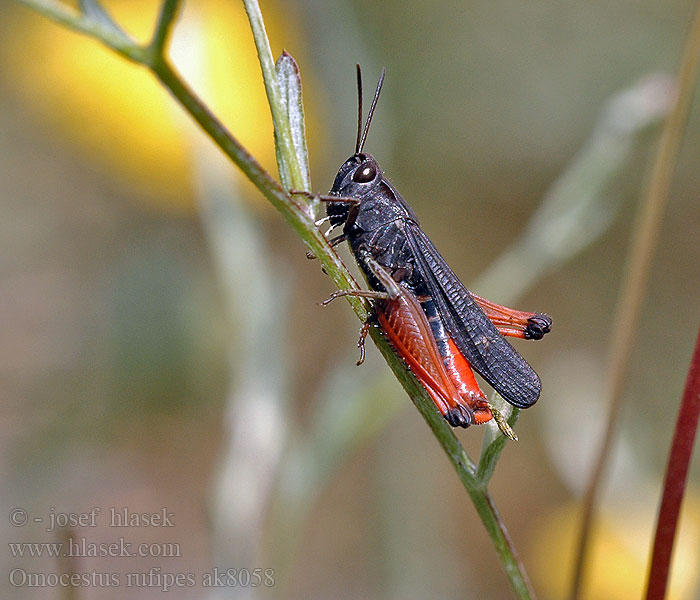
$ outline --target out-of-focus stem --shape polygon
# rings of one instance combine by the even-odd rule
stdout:
[[[570,598],[572,600],[579,598],[585,574],[585,562],[596,501],[618,423],[622,405],[622,392],[629,365],[633,342],[645,294],[653,255],[655,251],[680,147],[700,71],[700,7],[699,3],[686,41],[678,76],[678,95],[675,105],[664,126],[656,155],[653,163],[648,186],[638,217],[630,247],[629,256],[611,334],[611,342],[605,391],[605,399],[609,408],[605,432],[585,495]]]

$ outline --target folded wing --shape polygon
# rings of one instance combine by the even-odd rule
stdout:
[[[452,271],[429,239],[417,224],[408,221],[405,225],[405,232],[415,260],[415,267],[424,281],[429,284],[435,302],[446,328],[459,350],[479,374],[509,403],[520,408],[529,407],[537,401],[541,388],[540,379],[531,367],[498,331],[479,306],[470,293]]]

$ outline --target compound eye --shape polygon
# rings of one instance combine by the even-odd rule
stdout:
[[[353,173],[352,180],[357,183],[366,183],[372,181],[376,177],[377,173],[376,167],[373,162],[366,162],[357,168],[357,170]]]

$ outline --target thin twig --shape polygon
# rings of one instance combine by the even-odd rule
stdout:
[[[20,3],[36,11],[50,19],[69,28],[93,38],[101,42],[125,58],[138,63],[144,63],[146,54],[144,49],[119,30],[108,26],[103,22],[92,19],[71,9],[65,4],[57,0],[16,0]]]
[[[678,75],[679,83],[678,97],[675,105],[665,124],[655,158],[645,199],[640,209],[634,234],[630,247],[628,262],[611,335],[611,343],[605,394],[609,412],[606,421],[606,429],[584,497],[583,509],[570,596],[571,600],[579,598],[585,574],[585,560],[589,543],[592,520],[599,491],[621,412],[623,387],[628,371],[633,343],[645,294],[653,255],[656,247],[680,147],[700,69],[700,8],[699,4],[687,38]]]
[[[180,4],[180,0],[164,0],[162,4],[156,28],[151,42],[149,46],[150,51],[156,56],[163,56],[163,55],[171,34],[175,19],[179,11]]]
[[[663,497],[660,505],[656,532],[652,554],[646,600],[661,600],[665,597],[676,530],[700,416],[700,330],[699,330],[676,423],[665,479]]]

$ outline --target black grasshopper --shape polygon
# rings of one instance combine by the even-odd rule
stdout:
[[[355,153],[341,165],[328,196],[319,196],[327,205],[327,219],[333,228],[343,226],[342,234],[329,240],[332,245],[347,241],[368,282],[370,291],[337,291],[326,302],[343,295],[356,295],[374,299],[374,317],[394,347],[429,393],[439,410],[451,425],[464,427],[489,421],[494,411],[476,382],[470,367],[480,374],[507,402],[519,408],[527,408],[537,401],[541,388],[540,379],[530,366],[506,340],[504,335],[529,339],[540,339],[550,331],[551,318],[545,314],[518,311],[498,305],[470,293],[457,277],[421,228],[415,213],[384,175],[376,160],[363,149],[385,75],[382,71],[366,123],[362,127],[362,89],[361,70],[357,65],[358,99],[358,126]],[[368,328],[366,323],[361,340],[364,357],[363,344]]]

